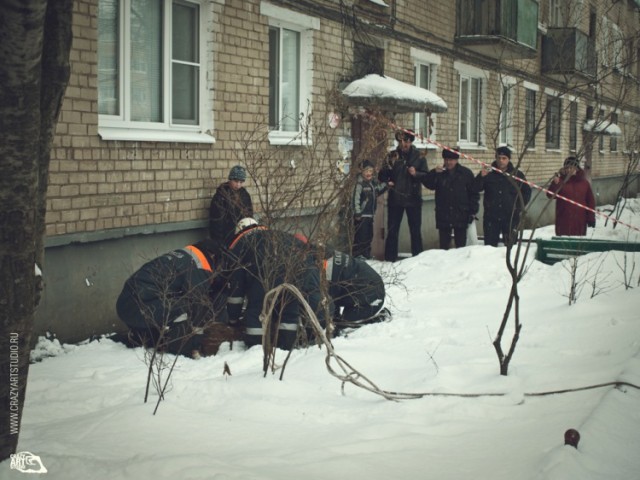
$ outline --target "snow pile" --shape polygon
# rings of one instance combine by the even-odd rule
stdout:
[[[501,376],[492,342],[501,321],[511,285],[505,266],[505,249],[480,246],[448,251],[432,250],[394,264],[374,263],[393,284],[387,287],[393,321],[363,327],[333,341],[337,353],[383,390],[425,394],[417,400],[390,401],[349,384],[343,385],[326,371],[324,349],[315,348],[293,351],[281,382],[280,371],[263,377],[261,347],[245,349],[242,344],[224,345],[216,357],[178,360],[168,391],[155,417],[152,413],[158,396],[143,404],[146,370],[142,349],[129,350],[106,339],[70,348],[50,346],[59,355],[31,365],[19,450],[40,456],[50,479],[86,478],[107,479],[355,479],[424,478],[445,479],[628,480],[637,478],[640,471],[640,321],[640,254],[616,252],[590,254],[578,259],[581,291],[573,306],[567,298],[572,279],[568,261],[549,266],[534,260],[534,243],[527,272],[519,286],[522,330],[508,376]],[[581,433],[578,449],[564,445],[564,432],[572,427]],[[590,235],[613,239],[619,232],[601,223]],[[0,478],[16,478],[7,461],[0,465]],[[640,216],[627,208],[624,221],[640,226]],[[506,351],[514,329],[510,320],[502,344]],[[594,293],[589,281],[596,273],[603,288]],[[281,364],[286,354],[281,351],[275,361]],[[222,373],[226,362],[233,375]],[[561,395],[547,393],[574,389]]]

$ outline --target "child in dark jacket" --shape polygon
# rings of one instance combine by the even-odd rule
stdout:
[[[366,160],[361,164],[361,173],[358,177],[354,190],[352,204],[354,228],[354,235],[352,251],[353,256],[357,257],[361,256],[367,259],[371,258],[371,244],[373,237],[373,222],[377,204],[377,197],[386,191],[387,187],[387,183],[382,183],[373,178],[374,172],[374,166],[370,161]]]

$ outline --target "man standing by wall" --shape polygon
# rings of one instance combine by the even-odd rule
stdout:
[[[479,208],[479,194],[474,187],[474,177],[472,171],[458,163],[459,153],[453,150],[444,149],[441,154],[444,160],[444,166],[438,165],[428,173],[423,183],[426,188],[435,191],[436,226],[439,232],[439,240],[440,248],[445,250],[449,249],[451,242],[451,234],[453,230],[456,249],[466,246],[468,224],[472,223]]]
[[[231,168],[228,177],[228,181],[219,185],[210,203],[209,216],[209,236],[216,244],[218,251],[225,249],[234,238],[236,225],[239,220],[246,217],[253,217],[253,212],[252,201],[250,195],[244,187],[247,175],[245,168],[240,165],[237,165]]]
[[[483,223],[485,245],[497,246],[501,235],[505,245],[512,245],[516,238],[520,217],[521,210],[527,205],[531,196],[531,188],[525,183],[518,181],[514,177],[526,180],[524,173],[516,169],[511,162],[511,151],[507,146],[496,148],[496,159],[492,164],[492,169],[484,168],[476,177],[474,182],[476,190],[485,192],[483,203],[484,208]]]
[[[397,149],[391,152],[388,157],[387,166],[379,171],[378,180],[387,184],[389,188],[388,205],[387,237],[385,243],[385,261],[396,261],[398,257],[398,243],[399,231],[403,216],[406,210],[410,234],[411,246],[411,252],[414,257],[423,251],[421,231],[422,207],[421,182],[428,173],[426,161],[413,144],[415,136],[412,130],[404,130],[396,133]]]

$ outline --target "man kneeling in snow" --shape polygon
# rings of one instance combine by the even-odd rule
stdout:
[[[215,274],[213,253],[215,246],[210,240],[203,240],[194,244],[169,252],[146,263],[127,280],[117,301],[116,308],[119,317],[129,328],[129,344],[164,348],[171,353],[199,356],[204,327],[215,319],[224,322],[226,299],[222,277]]]
[[[289,233],[269,228],[258,224],[254,218],[245,218],[238,222],[235,238],[229,246],[226,269],[230,272],[230,289],[228,299],[228,316],[231,323],[241,323],[245,330],[245,342],[247,346],[261,344],[266,330],[263,320],[271,322],[278,327],[270,332],[277,337],[276,345],[281,349],[290,350],[296,346],[303,321],[303,310],[300,301],[289,292],[285,292],[279,300],[270,319],[262,319],[265,294],[283,283],[294,285],[301,293],[321,325],[325,325],[323,304],[320,289],[320,271],[313,256],[304,243]],[[242,311],[246,297],[246,308]]]
[[[336,308],[335,324],[338,329],[342,327],[355,327],[388,319],[390,315],[389,311],[384,307],[385,295],[385,289],[383,281],[379,274],[363,259],[353,257],[343,252],[335,251],[325,254],[329,257],[325,262],[325,271],[327,280],[329,284],[329,291]]]

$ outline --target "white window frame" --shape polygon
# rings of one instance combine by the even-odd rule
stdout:
[[[215,139],[211,133],[213,129],[213,100],[210,86],[207,82],[212,64],[208,61],[206,37],[207,27],[212,18],[209,2],[202,0],[180,0],[180,3],[197,5],[199,12],[199,51],[198,104],[199,108],[197,125],[172,123],[172,92],[171,77],[172,63],[171,40],[170,34],[171,30],[172,8],[175,0],[163,0],[163,10],[162,29],[164,44],[162,48],[162,97],[163,122],[148,122],[134,121],[130,120],[131,100],[130,95],[131,57],[128,53],[130,46],[130,20],[131,0],[119,0],[119,30],[118,43],[119,49],[118,76],[119,102],[118,115],[98,114],[98,133],[103,140],[204,143],[214,143]]]
[[[274,5],[263,0],[260,5],[260,13],[268,18],[269,27],[292,30],[300,33],[299,86],[299,96],[298,103],[300,112],[301,125],[297,131],[284,131],[280,129],[269,130],[268,139],[271,145],[310,145],[312,141],[311,132],[305,128],[306,122],[311,113],[310,109],[312,104],[313,58],[313,30],[319,30],[320,22],[318,18],[303,14]]]
[[[499,146],[513,146],[514,118],[514,108],[517,84],[515,78],[511,77],[502,77],[501,80],[500,108],[499,123]],[[506,92],[506,101],[504,98]]]
[[[484,127],[486,98],[486,86],[489,75],[481,69],[456,61],[453,68],[458,72],[459,76],[458,94],[459,98],[458,115],[458,144],[460,148],[464,150],[475,149],[485,149]],[[463,107],[462,90],[463,79],[472,82],[476,81],[479,82],[479,88],[478,103],[473,114],[469,108],[467,110],[466,124],[469,125],[472,116],[476,118],[478,132],[475,139],[466,138],[467,131],[463,139],[462,124],[462,111]],[[464,103],[468,103],[471,98],[467,98]]]
[[[410,53],[414,66],[416,87],[426,88],[421,86],[425,83],[421,77],[421,66],[427,66],[429,69],[429,78],[427,82],[428,87],[425,87],[430,91],[437,94],[437,78],[439,66],[441,65],[441,56],[433,53],[411,47]],[[425,132],[424,137],[435,141],[437,130],[436,114],[432,112],[431,117],[433,124],[431,136],[428,132]],[[417,137],[414,145],[418,148],[423,148],[436,149],[436,146]],[[419,132],[422,118],[427,116],[425,113],[416,113],[414,117],[414,131]]]

